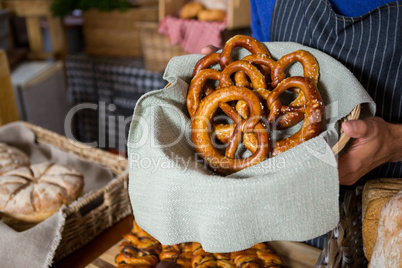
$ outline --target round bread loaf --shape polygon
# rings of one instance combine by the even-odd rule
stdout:
[[[195,19],[200,11],[204,9],[204,7],[201,3],[197,2],[188,2],[182,7],[179,13],[179,17],[182,19]]]
[[[381,210],[379,223],[378,226],[378,234],[369,265],[369,267],[402,267],[402,191],[400,191],[391,197]]]
[[[23,166],[28,166],[30,163],[29,157],[22,151],[19,149],[13,146],[4,143],[0,143],[0,175],[1,175],[9,171],[17,168]]]
[[[62,205],[67,205],[76,199],[82,194],[84,182],[83,177],[79,172],[71,168],[61,165],[48,162],[44,163],[18,168],[0,176],[0,211],[2,220],[17,230],[25,229],[46,219],[59,210]]]
[[[381,211],[384,206],[389,200],[393,196],[397,193],[402,190],[402,181],[397,178],[379,178],[381,179],[370,180],[365,184],[362,196],[362,229],[363,247],[365,255],[368,261],[370,261],[378,235],[378,227],[380,219]]]
[[[198,20],[203,21],[222,21],[224,20],[226,16],[226,12],[224,10],[214,9],[205,9],[198,12]]]

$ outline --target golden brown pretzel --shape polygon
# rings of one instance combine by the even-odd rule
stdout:
[[[181,265],[184,268],[191,268],[192,248],[192,243],[180,243],[182,244],[170,245],[162,245],[162,250],[160,254],[159,255],[159,259],[162,261],[174,262]]]
[[[232,53],[235,47],[242,47],[246,49],[252,54],[264,54],[270,57],[270,54],[266,47],[261,43],[257,40],[249,36],[241,35],[236,35],[227,41],[220,54],[219,58],[219,62],[222,70],[228,65],[232,62]]]
[[[311,79],[312,78],[316,81],[318,78],[318,66],[311,62],[316,60],[309,52],[299,50],[297,53],[291,53],[281,58],[281,62],[276,62],[272,59],[262,54],[249,55],[242,59],[247,61],[254,65],[262,66],[266,67],[265,72],[265,76],[272,76],[272,81],[283,80],[285,76],[282,72],[278,78],[278,73],[281,69],[283,72],[286,66],[281,66],[284,64],[289,64],[296,59],[300,60],[305,68],[305,74],[309,74]],[[283,129],[288,128],[295,125],[304,119],[304,110],[296,107],[303,107],[304,103],[304,98],[299,94],[297,98],[288,105],[290,106],[283,106],[280,117],[278,118],[276,128],[279,129]],[[263,91],[264,94],[260,94],[262,98],[266,100],[269,94],[269,91]],[[312,73],[312,69],[316,69],[317,73]],[[271,86],[276,86],[276,83],[271,83]],[[312,75],[316,74],[316,76]]]
[[[201,58],[196,64],[193,70],[193,72],[192,76],[194,77],[200,70],[209,68],[213,66],[214,65],[219,63],[219,59],[220,53],[212,53]]]
[[[202,69],[195,75],[191,81],[187,95],[186,103],[187,105],[187,109],[189,113],[191,118],[194,116],[204,93],[211,93],[212,89],[207,92],[204,91],[209,90],[205,88],[206,80],[215,80],[219,81],[221,76],[221,72],[217,70],[213,69]]]
[[[278,60],[274,69],[273,69],[271,77],[272,81],[272,87],[275,88],[285,77],[285,69],[290,65],[295,62],[300,62],[303,67],[303,73],[304,77],[309,78],[316,86],[318,82],[319,72],[319,67],[317,62],[314,56],[310,53],[306,51],[302,50],[297,50],[297,51],[287,54],[283,56]]]
[[[308,52],[304,50],[297,50],[297,51],[287,54],[283,56],[277,61],[276,65],[271,74],[272,84],[271,82],[271,87],[274,88],[285,78],[285,69],[293,63],[298,62],[302,64],[303,68],[303,73],[304,77],[309,78],[316,86],[318,82],[319,72],[319,67],[317,62],[314,56]],[[297,88],[295,92],[300,94],[297,97],[289,106],[299,106],[299,107],[304,105],[304,98],[302,92],[301,94]]]
[[[309,78],[295,76],[284,79],[271,93],[267,100],[267,102],[270,112],[267,120],[275,125],[275,121],[277,118],[281,111],[281,105],[279,97],[285,90],[295,87],[300,89],[303,93],[305,97],[305,118],[300,130],[291,136],[283,140],[277,141],[273,149],[272,156],[274,156],[291,148],[303,142],[316,136],[321,132],[324,119],[324,106],[319,92],[315,84]]]
[[[153,255],[139,256],[135,256],[131,254],[127,253],[121,253],[117,255],[116,254],[115,261],[117,264],[127,264],[139,266],[148,268],[152,268],[156,266],[158,262],[159,261],[157,256]]]
[[[192,122],[192,131],[191,135],[195,149],[199,155],[206,163],[210,168],[220,174],[230,174],[263,161],[267,156],[269,151],[268,134],[264,126],[260,123],[262,112],[259,98],[250,90],[243,87],[231,86],[216,90],[202,100],[194,118]],[[231,138],[228,143],[225,155],[222,155],[212,143],[211,136],[211,124],[213,116],[220,106],[220,104],[237,100],[242,100],[246,101],[250,109],[250,115],[248,119],[239,121]],[[258,137],[258,143],[257,150],[249,157],[242,159],[235,159],[234,156],[240,141],[242,133],[252,133],[256,133]]]
[[[226,87],[230,86],[234,84],[231,78],[232,74],[239,71],[243,71],[250,78],[253,89],[260,90],[264,90],[267,88],[263,74],[256,67],[250,63],[242,60],[231,62],[221,73],[220,79],[219,83],[220,87]]]

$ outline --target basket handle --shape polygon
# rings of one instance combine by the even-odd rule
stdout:
[[[81,216],[84,217],[89,213],[104,204],[104,194],[101,194],[80,208],[79,211]]]

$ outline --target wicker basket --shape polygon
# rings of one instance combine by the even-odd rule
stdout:
[[[34,133],[38,144],[51,145],[59,149],[73,154],[80,159],[93,162],[108,167],[114,173],[114,178],[107,185],[88,196],[79,202],[74,203],[65,209],[66,218],[60,243],[55,253],[54,261],[56,262],[67,256],[83,246],[92,240],[104,230],[132,213],[127,189],[128,183],[128,160],[120,156],[70,140],[65,137],[35,125],[29,123],[25,123],[26,127]]]
[[[138,22],[137,26],[139,30],[140,38],[141,40],[142,52],[144,58],[146,69],[150,71],[163,72],[166,66],[172,57],[177,56],[184,55],[188,53],[179,45],[172,45],[170,42],[168,37],[162,34],[158,33],[158,22]]]

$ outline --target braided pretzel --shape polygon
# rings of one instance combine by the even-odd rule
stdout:
[[[162,245],[162,250],[160,254],[159,253],[159,258],[161,261],[172,262],[179,264],[185,268],[191,268],[192,248],[192,243],[180,243],[182,244],[170,245]]]
[[[192,132],[191,136],[196,150],[200,156],[212,169],[221,174],[230,174],[258,163],[265,159],[268,154],[269,149],[268,142],[268,134],[264,126],[260,123],[261,117],[261,105],[258,97],[250,90],[246,88],[234,86],[230,86],[216,90],[202,100],[194,118],[192,122]],[[240,120],[236,126],[233,134],[229,141],[225,155],[222,155],[212,144],[210,132],[209,128],[214,114],[220,106],[222,107],[221,103],[225,103],[236,100],[242,100],[246,101],[250,109],[250,117],[246,120]],[[249,133],[253,132],[257,134],[258,140],[258,146],[256,151],[250,156],[244,159],[233,159],[243,133]],[[230,110],[230,105],[226,105],[228,110]]]
[[[124,237],[125,241],[122,242],[120,246],[120,253],[115,257],[115,261],[118,265],[118,267],[131,267],[154,268],[159,261],[158,255],[161,251],[161,244],[155,239],[145,231],[140,228],[134,220],[133,227],[130,233],[126,234]]]
[[[279,97],[285,90],[295,87],[300,89],[303,93],[305,97],[305,118],[300,130],[291,136],[283,140],[277,141],[273,150],[272,156],[274,156],[318,135],[321,131],[324,118],[324,108],[322,100],[316,85],[309,79],[304,77],[295,77],[297,76],[284,79],[271,93],[267,100],[267,102],[270,112],[268,116],[268,121],[274,124],[277,117],[281,110],[281,105]]]

